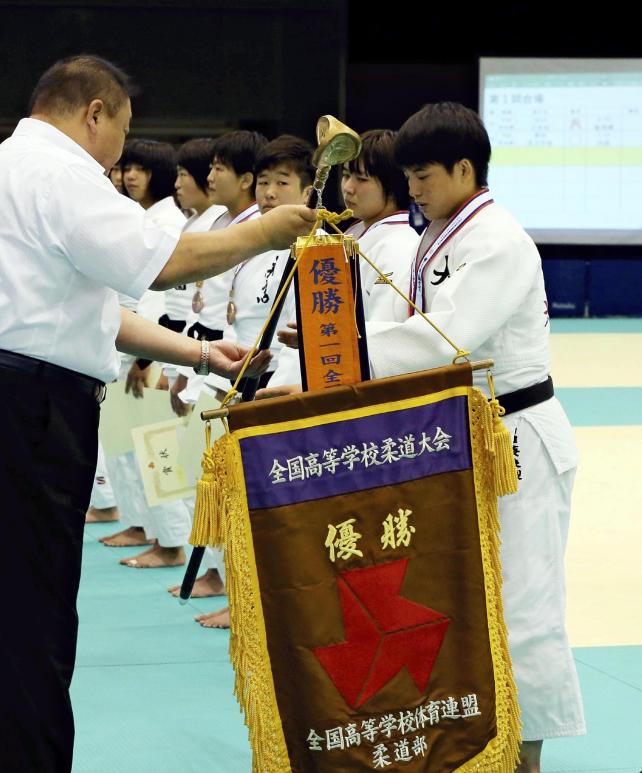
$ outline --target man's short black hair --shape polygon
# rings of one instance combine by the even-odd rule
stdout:
[[[491,153],[490,139],[478,113],[458,103],[443,102],[434,104],[427,104],[405,122],[399,131],[395,144],[395,157],[400,167],[409,168],[435,163],[443,165],[450,174],[455,163],[465,158],[470,160],[475,170],[477,185],[482,186],[487,185],[488,169]]]
[[[211,138],[197,138],[185,142],[179,149],[177,155],[177,166],[184,168],[194,179],[197,185],[204,193],[208,193],[208,186],[207,179],[211,166],[213,155],[213,149],[215,145],[215,140]]]
[[[173,196],[175,191],[174,185],[176,178],[176,152],[173,146],[169,143],[146,139],[133,139],[126,142],[121,158],[119,162],[124,172],[128,165],[135,164],[152,173],[149,184],[149,196],[156,202],[169,196]]]
[[[284,134],[265,144],[258,153],[255,168],[255,178],[262,172],[271,169],[281,164],[287,165],[299,178],[302,189],[313,184],[315,171],[311,161],[313,152],[312,145],[304,139],[288,134]]]
[[[386,129],[377,129],[367,131],[361,135],[362,149],[358,157],[348,163],[349,171],[355,174],[364,173],[370,177],[376,178],[380,182],[386,199],[391,198],[400,209],[407,209],[409,205],[408,183],[401,169],[395,161],[394,150],[396,132]]]
[[[253,173],[258,153],[268,141],[260,132],[244,130],[237,130],[225,134],[215,140],[212,155],[213,160],[233,169],[236,175],[240,176],[248,172]]]
[[[61,116],[69,115],[78,109],[89,104],[94,99],[101,99],[109,116],[113,117],[120,109],[126,100],[135,93],[135,87],[127,74],[113,63],[97,56],[84,54],[60,60],[50,67],[40,78],[31,96],[29,110],[31,114],[39,114]]]

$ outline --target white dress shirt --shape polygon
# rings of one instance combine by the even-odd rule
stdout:
[[[0,348],[43,360],[109,382],[118,376],[119,359],[114,343],[120,327],[120,311],[116,291],[139,299],[161,271],[177,245],[178,235],[166,232],[144,216],[145,212],[139,205],[118,193],[97,161],[68,136],[44,121],[28,118],[20,121],[12,136],[0,144]]]

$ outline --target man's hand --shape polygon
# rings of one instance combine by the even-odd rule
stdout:
[[[298,349],[298,335],[297,324],[293,322],[288,322],[287,324],[288,330],[281,330],[277,332],[277,337],[280,342],[293,349]]]
[[[301,384],[293,384],[291,385],[285,385],[274,387],[268,387],[261,389],[256,392],[255,399],[258,400],[268,399],[278,397],[284,397],[303,392]]]
[[[245,347],[241,347],[231,341],[221,340],[210,343],[209,370],[221,376],[234,380],[239,374],[249,350]],[[254,356],[243,376],[252,377],[259,376],[267,370],[272,357],[269,350],[264,350]]]
[[[130,390],[135,398],[143,398],[144,394],[143,389],[145,387],[149,387],[149,377],[151,366],[149,366],[144,370],[140,368],[135,361],[131,366],[126,379],[125,391],[126,395]]]
[[[172,409],[177,416],[180,417],[186,416],[190,410],[190,406],[182,401],[178,395],[182,391],[186,388],[188,381],[186,376],[179,374],[176,379],[170,390],[170,400]]]
[[[265,233],[270,249],[284,249],[288,247],[295,241],[297,236],[308,235],[316,220],[316,211],[302,205],[281,205],[263,215],[258,222]]]
[[[165,391],[169,391],[169,383],[168,378],[161,370],[161,373],[156,384],[155,389]]]

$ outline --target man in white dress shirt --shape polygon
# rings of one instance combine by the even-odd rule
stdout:
[[[118,351],[195,367],[201,372],[215,370],[229,378],[238,372],[244,352],[232,342],[199,342],[165,329],[118,307],[116,290],[138,299],[147,288],[164,289],[225,271],[256,252],[286,247],[298,235],[309,231],[315,214],[303,207],[285,207],[260,220],[215,233],[169,234],[145,219],[144,209],[116,192],[105,174],[119,158],[131,117],[129,80],[120,70],[98,57],[82,56],[56,63],[42,76],[33,94],[31,117],[21,120],[12,136],[0,146],[0,422],[3,429],[0,447],[0,488],[3,494],[3,536],[10,547],[1,563],[8,607],[0,642],[0,769],[18,773],[65,773],[72,768],[73,718],[68,692],[74,665],[77,628],[76,599],[80,573],[82,532],[96,464],[97,429],[103,386],[118,374]],[[264,355],[252,364],[259,373],[268,365]]]
[[[538,773],[543,739],[584,734],[585,727],[577,674],[565,630],[564,554],[569,524],[571,491],[577,463],[577,454],[570,424],[554,394],[549,374],[549,323],[540,256],[534,243],[512,216],[494,201],[486,186],[491,147],[479,115],[459,104],[444,103],[425,107],[405,122],[395,142],[396,159],[408,177],[410,193],[430,222],[418,248],[411,280],[411,298],[456,344],[471,352],[471,360],[494,359],[495,388],[507,415],[504,420],[513,438],[519,477],[519,493],[498,500],[501,525],[504,608],[523,725],[520,773]],[[376,323],[368,327],[368,347],[374,377],[381,377],[449,364],[455,352],[418,314],[399,324]],[[476,385],[486,389],[484,373],[474,374]]]

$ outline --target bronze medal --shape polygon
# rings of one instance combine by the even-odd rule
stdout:
[[[233,325],[236,318],[236,307],[233,300],[230,298],[227,305],[226,317],[228,325]]]
[[[194,295],[192,299],[192,309],[194,313],[200,313],[204,307],[204,299],[202,294],[200,290],[197,290]]]

